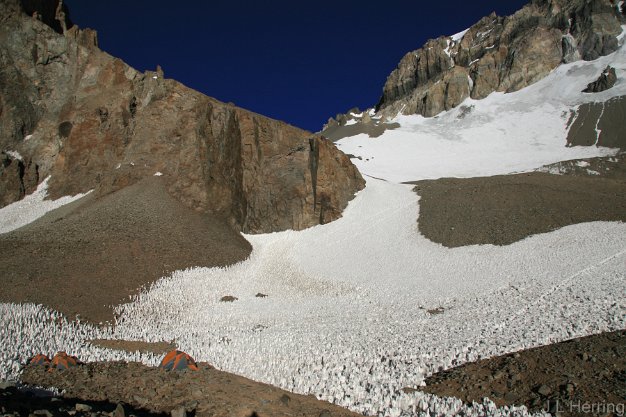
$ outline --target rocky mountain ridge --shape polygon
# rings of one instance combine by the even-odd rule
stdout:
[[[468,97],[479,100],[494,92],[511,92],[519,90],[541,79],[560,64],[572,62],[580,59],[591,61],[614,52],[618,46],[617,36],[621,33],[624,17],[615,0],[534,0],[510,17],[500,17],[494,13],[482,19],[466,31],[456,35],[429,40],[423,47],[404,56],[385,84],[382,97],[376,107],[377,111],[387,115],[404,114],[419,114],[428,117],[457,106]]]
[[[493,13],[464,31],[452,36],[442,36],[427,41],[424,46],[405,55],[386,81],[380,100],[369,113],[361,113],[356,108],[330,119],[322,133],[329,132],[337,138],[345,135],[337,135],[335,128],[345,126],[350,119],[365,125],[374,122],[377,126],[400,113],[406,115],[416,114],[430,117],[459,106],[466,98],[481,99],[494,92],[513,92],[539,81],[561,64],[582,60],[590,61],[617,51],[618,38],[626,21],[624,3],[613,0],[534,0],[511,16],[501,17]],[[351,126],[351,130],[368,134],[368,129]]]
[[[364,182],[356,168],[330,141],[297,128],[213,99],[166,78],[161,68],[141,73],[99,49],[95,31],[73,26],[61,1],[2,0],[0,4],[5,13],[1,18],[0,49],[0,207],[15,201],[34,190],[43,179],[50,175],[50,198],[96,189],[97,195],[105,195],[149,176],[162,174],[170,194],[190,208],[222,217],[238,230],[254,233],[304,228],[336,219]]]

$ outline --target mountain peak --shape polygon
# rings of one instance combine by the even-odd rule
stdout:
[[[560,64],[581,59],[589,61],[614,52],[618,46],[617,36],[622,32],[621,24],[625,20],[622,12],[613,0],[534,0],[510,17],[499,17],[494,13],[483,18],[467,30],[456,36],[443,36],[427,41],[423,47],[405,55],[385,83],[382,96],[375,109],[388,116],[398,114],[418,114],[429,117],[458,106],[465,98],[481,99],[493,92],[510,92],[519,90],[541,79]]]

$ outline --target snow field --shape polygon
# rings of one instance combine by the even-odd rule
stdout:
[[[460,106],[432,118],[398,115],[390,121],[400,123],[400,128],[387,131],[376,139],[363,134],[338,140],[337,145],[343,152],[363,158],[351,160],[363,174],[395,182],[400,182],[447,177],[466,177],[485,176],[528,171],[559,161],[613,155],[616,151],[608,148],[588,147],[565,148],[570,113],[581,104],[594,101],[602,102],[616,96],[626,95],[626,82],[623,77],[626,70],[626,52],[622,33],[619,51],[591,62],[580,61],[560,66],[539,82],[513,93],[493,93],[483,100],[466,99]],[[597,79],[608,64],[616,68],[618,80],[614,87],[604,92],[591,94],[581,93],[587,84]],[[471,111],[465,115],[465,109],[472,107]]]
[[[51,357],[58,351],[65,351],[85,362],[100,360],[104,358],[108,360],[119,360],[138,361],[149,364],[157,365],[161,359],[149,354],[129,353],[100,348],[87,344],[85,341],[112,336],[110,329],[102,330],[88,324],[74,321],[69,321],[59,313],[50,310],[40,305],[0,303],[0,339],[2,343],[0,347],[0,381],[16,379],[19,374],[21,366],[30,358],[39,353],[43,353]]]

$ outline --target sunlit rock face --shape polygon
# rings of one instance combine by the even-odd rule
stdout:
[[[304,228],[337,219],[353,195],[365,185],[363,179],[347,157],[337,150],[331,142],[300,129],[213,99],[166,78],[162,68],[141,73],[98,49],[96,32],[73,27],[62,7],[56,7],[53,14],[48,8],[38,10],[36,2],[5,0],[7,13],[3,16],[0,31],[0,60],[3,70],[0,76],[0,146],[2,165],[0,169],[0,204],[6,205],[33,191],[41,180],[51,174],[49,193],[51,198],[94,190],[102,196],[161,171],[169,193],[189,208],[221,216],[238,230],[252,233]],[[17,161],[8,151],[18,151],[23,159]]]
[[[511,16],[501,17],[493,14],[482,19],[466,31],[455,35],[430,40],[421,48],[405,55],[385,83],[382,96],[375,110],[384,115],[392,116],[400,112],[404,114],[418,114],[428,117],[455,107],[468,97],[480,100],[495,91],[502,92],[517,91],[540,80],[562,63],[572,62],[580,59],[591,61],[614,52],[618,47],[617,36],[622,32],[621,25],[624,20],[622,11],[609,0],[535,0]]]

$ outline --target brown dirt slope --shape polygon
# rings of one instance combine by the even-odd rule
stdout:
[[[112,363],[90,363],[64,371],[47,372],[44,367],[27,366],[21,378],[24,383],[41,386],[52,386],[65,390],[65,396],[82,400],[120,402],[152,412],[161,412],[168,413],[182,406],[190,413],[195,412],[195,416],[230,417],[271,416],[350,417],[359,416],[347,410],[316,399],[315,397],[295,394],[238,376],[217,370],[205,363],[199,363],[199,371],[171,372],[134,363],[110,362]]]
[[[560,411],[562,416],[618,415],[621,406],[622,416],[626,397],[626,331],[622,330],[572,340],[471,363],[444,371],[427,378],[423,391],[441,396],[456,396],[467,402],[481,402],[484,397],[488,397],[498,405],[525,405],[532,411]]]
[[[148,285],[172,271],[197,266],[224,266],[246,259],[252,249],[249,243],[240,235],[219,219],[192,211],[171,197],[166,190],[163,177],[149,177],[136,184],[100,198],[93,193],[67,206],[63,207],[20,229],[0,236],[0,301],[41,303],[72,317],[78,313],[81,318],[97,322],[111,320],[113,316],[112,306],[128,300],[129,295],[136,293],[140,287]]]
[[[613,174],[623,172],[617,169],[606,175],[554,175],[538,172],[512,175],[463,179],[449,178],[416,182],[415,190],[421,197],[418,223],[420,232],[429,239],[448,247],[483,244],[507,245],[531,235],[548,232],[573,224],[595,221],[626,221],[626,176]]]

